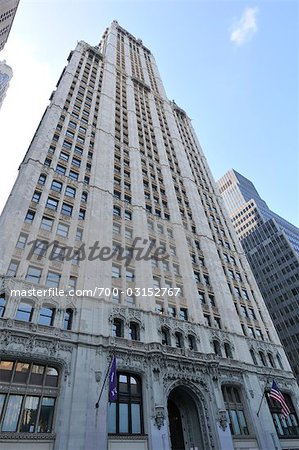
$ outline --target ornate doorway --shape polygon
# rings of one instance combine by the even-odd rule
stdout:
[[[203,450],[203,443],[200,420],[199,419],[199,409],[196,401],[196,397],[188,387],[180,386],[173,389],[169,394],[167,408],[168,406],[168,416],[171,450]]]

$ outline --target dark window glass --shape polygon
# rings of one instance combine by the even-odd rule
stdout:
[[[35,212],[31,210],[28,210],[28,211],[25,217],[25,222],[32,223],[32,220],[33,222],[35,216]]]
[[[139,325],[137,323],[131,322],[130,321],[129,330],[129,339],[132,340],[136,340],[134,341],[140,340],[139,333]]]
[[[130,374],[118,373],[118,397],[116,402],[109,404],[108,417],[108,432],[116,434],[142,434],[143,432],[142,397],[141,382],[139,377],[134,374]]]
[[[73,310],[68,308],[68,310],[67,308],[64,315],[63,328],[66,330],[71,330],[72,328],[73,314]]]
[[[115,319],[113,320],[112,331],[112,336],[117,337],[123,337],[123,323],[121,319]]]
[[[5,294],[1,294],[0,297],[0,317],[3,317],[5,310],[6,301],[5,298]]]

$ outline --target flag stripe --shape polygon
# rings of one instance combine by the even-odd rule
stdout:
[[[287,404],[283,395],[279,389],[275,381],[276,380],[273,380],[271,389],[269,394],[269,398],[270,397],[277,401],[280,405],[282,409],[282,412],[283,416],[288,417],[290,413],[290,410]]]

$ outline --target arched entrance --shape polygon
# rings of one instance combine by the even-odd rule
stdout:
[[[204,450],[200,421],[199,416],[199,409],[196,403],[194,394],[186,387],[180,386],[175,388],[170,392],[167,403],[171,450],[188,450],[192,449],[197,450]]]

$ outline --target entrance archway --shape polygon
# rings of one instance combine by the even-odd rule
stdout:
[[[196,402],[196,397],[189,388],[182,386],[177,386],[169,394],[167,407],[168,409],[168,416],[171,450],[191,450],[189,449],[204,450],[198,405]]]

